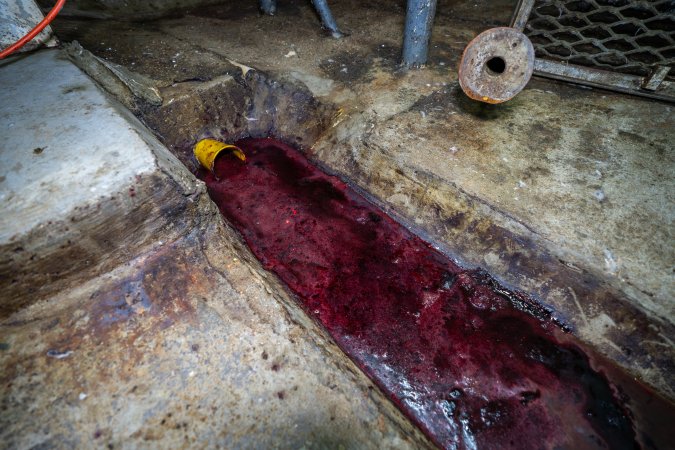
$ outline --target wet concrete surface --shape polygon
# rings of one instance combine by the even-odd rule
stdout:
[[[658,449],[670,443],[669,426],[649,427],[662,417],[675,415],[675,407],[636,382],[616,377],[616,369],[581,350],[582,344],[564,332],[549,312],[526,297],[507,290],[483,271],[462,269],[367,201],[346,184],[312,166],[300,152],[273,139],[245,139],[235,142],[246,156],[220,155],[212,172],[202,169],[198,173],[224,217],[237,229],[260,262],[292,289],[305,311],[323,325],[338,344],[440,448],[637,448],[653,442]],[[602,373],[592,369],[601,363]],[[616,395],[629,389],[632,395]]]
[[[514,100],[498,107],[476,104],[464,98],[456,83],[456,66],[464,45],[482,29],[507,23],[514,2],[440,1],[427,68],[406,72],[398,67],[404,11],[404,2],[344,1],[332,5],[338,23],[351,34],[345,40],[330,39],[321,29],[308,1],[284,1],[275,17],[259,16],[255,2],[234,2],[185,10],[159,20],[140,22],[60,17],[53,26],[62,41],[77,40],[94,54],[151,78],[165,100],[160,108],[136,100],[125,102],[184,164],[194,170],[191,147],[201,136],[228,139],[271,134],[300,147],[316,163],[354,185],[379,206],[463,265],[483,268],[510,287],[543,303],[584,342],[663,394],[674,399],[672,195],[672,107],[666,104],[536,79]],[[201,267],[164,309],[152,305],[168,300],[151,286],[162,260],[138,259],[114,269],[124,257],[33,299],[24,286],[17,291],[25,306],[2,319],[2,367],[15,367],[3,377],[2,440],[24,446],[69,438],[75,444],[106,442],[118,446],[184,442],[185,434],[206,446],[259,447],[303,446],[293,429],[296,423],[307,448],[366,447],[389,441],[393,447],[429,445],[331,344],[311,322],[288,303],[292,321],[273,322],[265,310],[284,301],[284,289],[268,274],[221,264],[215,276],[202,257],[191,253],[196,237],[176,238],[189,231],[188,220],[169,240],[160,226],[154,236],[177,244],[146,251],[194,255],[175,272]],[[276,385],[266,363],[278,341],[285,342],[298,370]],[[307,415],[330,419],[317,397],[342,414],[342,427],[319,427]],[[236,273],[241,292],[252,292],[231,309],[225,308],[234,292],[218,283]],[[236,319],[249,325],[233,329],[232,336],[258,335],[260,345],[226,339],[221,328]],[[202,422],[185,412],[205,397],[223,413],[209,413]],[[232,250],[219,247],[210,258],[239,259],[248,252],[239,244]],[[174,210],[149,209],[146,217],[185,217],[177,196]],[[301,377],[311,381],[301,397],[289,396],[288,386]],[[127,370],[146,385],[139,402],[124,374]],[[217,373],[232,386],[225,397],[208,381]],[[265,394],[246,395],[240,376],[258,372],[252,391]],[[227,229],[211,235],[215,241],[240,242]],[[190,384],[190,371],[211,370],[201,383]],[[199,217],[210,209],[200,199],[188,217]],[[183,336],[207,347],[202,360]],[[280,406],[270,414],[262,397],[275,397]],[[72,340],[86,350],[82,366],[75,358],[84,354],[65,345]],[[148,198],[161,197],[161,183],[148,186]],[[228,356],[218,357],[217,342],[227,342]],[[332,376],[340,377],[338,393],[331,397]],[[253,314],[246,305],[261,301],[265,307]],[[228,363],[247,354],[252,365]],[[72,327],[58,326],[75,318],[83,318]],[[200,306],[202,294],[214,308]],[[77,260],[77,254],[62,254],[66,261]],[[62,278],[44,278],[46,287]],[[164,390],[157,379],[172,383]],[[87,392],[86,379],[96,388]]]
[[[4,164],[0,185],[3,198],[3,231],[0,254],[0,448],[195,448],[379,448],[383,444],[398,448],[428,448],[428,441],[293,302],[284,287],[260,267],[234,231],[223,225],[202,184],[126,110],[102,92],[59,51],[49,50],[25,57],[11,58],[0,65],[0,75],[12,81],[0,111],[10,119],[2,124],[11,129],[0,152]]]
[[[456,68],[463,46],[483,28],[507,23],[512,4],[490,2],[488,15],[482,15],[483,3],[442,2],[434,29],[428,67],[407,72],[398,66],[403,4],[374,1],[336,4],[336,11],[351,36],[342,40],[329,39],[318,26],[310,6],[292,1],[274,17],[259,16],[254,5],[230,3],[186,12],[184,16],[135,25],[131,23],[61,21],[61,32],[65,39],[78,39],[95,53],[155,79],[166,100],[162,108],[139,108],[137,113],[188,166],[195,165],[189,151],[197,138],[209,136],[232,140],[246,135],[263,136],[270,134],[303,147],[314,161],[366,191],[375,202],[466,266],[482,266],[507,285],[530,294],[549,307],[583,339],[649,383],[672,396],[673,279],[670,268],[673,252],[670,236],[672,220],[672,151],[670,151],[671,105],[536,78],[511,102],[490,107],[465,99],[456,82]],[[115,45],[105,38],[117,27],[125,31]],[[298,121],[307,104],[313,112]]]
[[[218,224],[204,224],[183,238],[155,245],[126,264],[80,286],[22,310],[1,322],[2,338],[0,388],[1,448],[303,448],[381,448],[382,443],[397,448],[427,448],[425,441],[378,392],[359,371],[322,337],[322,332],[279,300],[284,289],[267,281],[256,260]]]

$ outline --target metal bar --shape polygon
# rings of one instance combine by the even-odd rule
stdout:
[[[311,0],[314,6],[321,19],[323,27],[329,31],[334,38],[340,38],[345,35],[340,31],[328,5],[326,0]]]
[[[427,62],[429,42],[436,9],[437,0],[408,0],[404,35],[403,52],[403,65],[407,67],[419,67]]]
[[[632,75],[609,72],[602,70],[567,64],[548,60],[536,59],[535,63],[534,74],[538,76],[571,82],[588,86],[646,97],[675,103],[675,83],[665,81],[661,83],[658,91],[651,91],[642,88],[644,78]]]
[[[535,44],[535,50],[538,56],[535,61],[535,75],[625,93],[671,102],[675,102],[675,83],[666,79],[670,70],[669,61],[662,58],[660,62],[647,66],[636,60],[634,66],[649,70],[648,75],[640,74],[632,65],[615,66],[602,63],[593,58],[594,67],[576,65],[566,61],[579,56],[590,56],[587,51],[578,50],[573,43],[560,42],[555,32],[562,31],[578,33],[577,28],[561,23],[556,15],[538,10],[533,14],[533,6],[554,4],[558,6],[562,16],[566,10],[561,7],[572,0],[558,0],[554,2],[531,0],[519,0],[511,21],[511,27],[523,30],[527,27],[529,35],[548,39],[552,44]],[[612,6],[600,7],[595,2],[591,2],[595,9],[583,12],[568,13],[582,18],[592,25],[594,21],[585,17],[600,10],[612,12],[619,24],[624,18],[621,14],[621,8]],[[611,37],[623,41],[636,47],[640,47],[631,33],[609,29],[614,24],[596,25],[608,32]],[[632,3],[643,5],[645,10],[654,14],[652,18],[642,24],[648,32],[658,36],[659,30],[649,28],[648,24],[654,22],[653,18],[666,16],[667,12],[656,10],[644,2],[636,1]],[[604,42],[591,35],[578,39],[584,43],[591,44],[602,54],[615,55],[604,47]],[[559,44],[570,50],[571,54],[567,56],[549,52],[548,46]],[[553,31],[540,26],[543,19],[548,24],[556,27]],[[625,73],[628,67],[634,74]],[[664,39],[672,41],[666,35]],[[531,24],[529,20],[533,16]]]
[[[524,31],[527,22],[535,2],[535,0],[519,0],[518,4],[514,12],[511,22],[510,26],[522,32]]]
[[[665,79],[668,75],[672,68],[668,66],[659,66],[650,74],[650,76],[646,77],[643,83],[642,88],[653,91],[657,90],[661,84]]]
[[[263,13],[268,15],[272,15],[276,14],[277,6],[277,1],[275,0],[260,0],[259,4],[260,8]]]

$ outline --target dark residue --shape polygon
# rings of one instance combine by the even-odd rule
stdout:
[[[304,309],[326,328],[338,344],[436,444],[445,448],[639,448],[631,415],[605,376],[592,368],[587,355],[567,335],[565,344],[549,310],[521,294],[505,289],[484,271],[462,269],[379,210],[338,179],[322,173],[294,149],[271,139],[247,139],[237,143],[247,155],[246,164],[225,154],[216,161],[215,174],[199,172],[224,216],[237,228],[265,268],[274,272],[295,292]],[[636,383],[631,392],[642,389]]]
[[[87,85],[77,85],[73,86],[69,86],[62,89],[62,93],[65,94],[69,94],[69,93],[85,91],[88,89]]]
[[[357,82],[361,83],[372,81],[373,77],[369,74],[372,68],[376,65],[384,69],[393,70],[397,69],[400,56],[400,48],[386,43],[382,43],[373,48],[371,52],[364,53],[347,51],[336,54],[321,61],[320,66],[321,70],[332,79],[346,83]]]

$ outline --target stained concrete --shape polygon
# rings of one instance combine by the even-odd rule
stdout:
[[[5,87],[0,94],[0,118],[4,126],[3,152],[0,156],[2,187],[0,194],[2,209],[0,216],[0,246],[41,225],[46,216],[52,221],[63,220],[80,204],[94,202],[111,191],[133,184],[135,177],[150,174],[155,168],[155,155],[150,151],[137,151],[148,146],[143,139],[82,71],[55,52],[41,52],[33,56],[1,64],[0,81]],[[49,67],[50,71],[34,69],[42,65]],[[28,86],[32,95],[24,95]],[[54,80],[54,72],[60,75]]]
[[[404,3],[342,2],[334,6],[336,18],[351,35],[343,40],[329,39],[317,26],[310,5],[297,1],[283,5],[275,17],[259,16],[255,3],[226,4],[186,11],[185,15],[137,25],[127,22],[88,22],[84,29],[74,20],[62,21],[62,37],[79,40],[94,53],[153,78],[165,99],[164,107],[138,107],[137,113],[187,166],[195,167],[189,150],[197,138],[209,135],[229,140],[245,135],[274,135],[303,147],[313,160],[364,190],[373,200],[461,263],[486,268],[506,284],[538,299],[585,341],[645,381],[672,396],[673,333],[672,220],[672,107],[667,104],[535,78],[515,100],[495,107],[468,101],[457,86],[456,67],[464,45],[482,29],[507,23],[513,6],[511,2],[440,2],[428,63],[424,69],[405,71],[399,65]],[[125,32],[112,43],[105,38],[117,28]]]
[[[195,448],[306,448],[329,449],[429,448],[429,444],[382,395],[295,306],[277,282],[268,280],[255,259],[226,228],[214,223],[197,227],[188,235],[173,242],[161,243],[103,275],[22,310],[1,323],[0,448]]]
[[[3,133],[0,176],[0,227],[0,288],[3,294],[0,310],[4,316],[45,295],[51,295],[74,282],[106,271],[127,260],[159,235],[171,240],[193,225],[192,216],[203,188],[191,175],[178,167],[176,159],[128,111],[109,98],[59,51],[44,51],[36,54],[13,57],[0,63],[0,77],[5,88],[0,96]],[[179,211],[186,214],[176,219],[160,212]]]
[[[152,79],[164,98],[162,107],[136,102],[130,108],[185,165],[194,169],[191,147],[199,137],[213,136],[224,139],[271,134],[300,146],[314,161],[353,184],[390,213],[464,265],[484,267],[503,282],[538,299],[588,345],[671,399],[675,398],[672,258],[673,184],[673,137],[672,105],[536,79],[514,100],[501,106],[487,106],[468,101],[457,87],[455,68],[464,45],[482,29],[507,23],[514,1],[440,1],[428,67],[408,72],[398,66],[404,10],[403,2],[345,1],[332,5],[337,21],[351,35],[342,41],[329,38],[318,28],[310,3],[297,0],[281,4],[276,18],[259,16],[256,2],[235,2],[184,11],[181,15],[145,23],[59,19],[53,27],[63,40],[76,39],[95,54]],[[388,412],[384,416],[386,430],[406,430],[405,423]],[[26,361],[53,361],[23,349],[14,358],[26,351]],[[192,213],[199,217],[211,207],[200,200]],[[385,432],[394,439],[415,435],[410,431]],[[138,442],[139,437],[117,434],[121,443]],[[267,285],[278,302],[281,286]],[[121,355],[134,345],[129,343],[115,349]],[[243,248],[237,247],[229,256],[240,258]],[[74,307],[91,294],[73,298]],[[15,332],[36,333],[26,325]],[[17,313],[38,317],[35,309]],[[251,404],[245,395],[236,407]],[[185,221],[184,235],[195,222]],[[121,287],[108,287],[106,292],[120,292]],[[313,362],[305,368],[311,372],[318,367]],[[369,441],[365,430],[357,438]],[[252,431],[248,439],[263,439]],[[92,431],[91,422],[79,429]],[[389,403],[376,401],[376,409]],[[169,217],[186,217],[179,211]],[[252,321],[264,321],[263,313]],[[163,368],[176,367],[176,360]]]
[[[0,250],[0,448],[162,447],[291,448],[427,448],[429,443],[371,383],[300,310],[278,281],[265,273],[234,231],[225,226],[202,186],[131,114],[110,98],[59,51],[45,51],[8,60],[0,66],[0,79],[9,89],[3,91],[0,113],[8,129],[0,155],[2,163],[2,244]]]

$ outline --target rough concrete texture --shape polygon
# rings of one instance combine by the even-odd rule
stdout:
[[[126,120],[84,74],[67,60],[59,58],[58,52],[41,52],[32,57],[1,64],[0,81],[6,87],[0,94],[0,117],[4,125],[3,151],[1,155],[2,179],[0,229],[0,241],[4,244],[36,227],[45,216],[53,220],[64,220],[72,210],[83,202],[91,202],[124,184],[132,184],[135,176],[150,173],[155,169],[155,158],[152,152],[136,152],[135,148],[147,146],[140,135],[129,127]],[[61,75],[55,84],[52,71],[33,69],[43,64]],[[23,95],[28,86],[33,95]],[[105,151],[111,147],[119,147],[119,151]],[[35,110],[41,110],[41,115],[35,115]],[[73,113],[64,115],[63,110]]]
[[[302,147],[318,164],[352,182],[386,210],[465,265],[480,265],[507,284],[548,303],[582,340],[670,398],[675,398],[672,260],[673,108],[666,104],[536,79],[514,100],[501,106],[485,106],[465,99],[456,82],[456,66],[464,45],[481,30],[506,23],[515,1],[439,1],[428,67],[408,72],[398,68],[405,3],[379,0],[330,2],[337,21],[351,35],[343,40],[330,39],[319,27],[309,1],[281,2],[276,17],[259,16],[256,2],[230,2],[151,22],[91,21],[62,17],[53,25],[60,39],[77,41],[97,55],[154,80],[165,101],[161,108],[135,101],[131,108],[187,167],[195,167],[189,151],[197,138],[275,135]],[[188,231],[216,219],[202,192],[174,185],[162,170],[144,197],[149,208],[127,218],[129,207],[99,215],[83,211],[84,229],[97,231],[96,221],[120,217],[111,246],[97,233],[87,232],[103,260],[82,278],[42,277],[49,296],[36,303],[25,285],[17,291],[14,313],[2,320],[2,360],[3,382],[2,428],[27,447],[30,439],[46,441],[75,428],[78,438],[140,447],[143,437],[161,436],[157,445],[182,442],[185,434],[204,444],[238,447],[302,446],[289,430],[296,422],[310,448],[325,434],[325,447],[426,445],[366,380],[292,304],[274,278],[264,274],[229,230],[204,232],[206,244]],[[158,229],[149,233],[175,247],[169,248],[150,240],[130,243],[123,224],[136,223],[141,234],[166,221],[181,223],[173,234]],[[21,260],[7,248],[0,249],[5,268],[18,268],[57,245],[50,240]],[[236,386],[255,369],[253,397],[216,385],[199,370],[221,376],[227,386]],[[333,428],[305,419],[310,404],[311,415],[325,418],[324,404],[343,412],[342,427]],[[278,341],[295,363],[293,371],[269,370]],[[203,426],[194,411],[203,395],[216,404]],[[110,409],[154,418],[136,428]],[[287,395],[301,372],[310,387],[297,399]],[[157,286],[169,285],[174,276],[179,294],[165,296]],[[287,317],[271,323],[280,300]],[[61,253],[60,260],[80,261],[79,253]],[[32,417],[39,413],[54,416],[43,425]],[[339,378],[338,389],[325,389],[333,376]],[[236,433],[220,434],[226,421]],[[264,440],[274,432],[281,435],[280,441]],[[143,383],[122,376],[127,369]],[[354,441],[335,441],[337,436],[354,436]],[[354,398],[363,398],[366,406],[353,406]],[[243,373],[229,363],[242,360]],[[71,374],[89,370],[80,381]],[[173,267],[171,275],[162,272],[162,266]],[[141,249],[130,255],[119,249]],[[298,403],[281,407],[288,398]]]
[[[44,17],[35,1],[33,0],[0,0],[0,49],[3,50],[16,42],[33,29]],[[23,52],[33,50],[44,45],[53,47],[59,42],[54,38],[51,27],[47,26],[33,39],[25,44],[18,52]]]
[[[191,10],[184,15],[137,25],[133,23],[61,21],[60,30],[64,39],[77,39],[92,52],[154,79],[166,102],[159,108],[139,106],[136,112],[189,167],[195,167],[189,151],[195,140],[208,135],[225,139],[271,134],[304,147],[311,159],[363,189],[374,201],[464,264],[484,267],[508,285],[532,295],[551,307],[584,341],[668,395],[673,396],[673,364],[672,189],[672,107],[667,104],[536,79],[515,99],[503,105],[483,105],[466,99],[456,82],[456,67],[464,45],[483,29],[507,23],[513,2],[440,2],[428,63],[422,70],[404,71],[399,64],[404,2],[363,2],[340,2],[332,7],[339,23],[352,34],[343,40],[329,39],[317,25],[311,5],[296,0],[280,6],[277,17],[259,16],[255,2],[233,3]],[[112,43],[107,37],[115,30],[124,30]]]
[[[233,237],[233,232],[213,224],[199,227],[182,239],[158,245],[106,274],[22,310],[2,324],[0,439],[3,448],[120,448],[380,448],[427,448],[427,442],[334,346],[295,307],[275,280],[267,280],[256,260]]]
[[[4,137],[0,155],[0,230],[0,287],[3,293],[0,312],[5,315],[42,296],[52,294],[73,282],[106,271],[127,260],[134,252],[160,235],[167,239],[175,238],[191,227],[197,199],[204,189],[185,170],[176,170],[177,161],[131,114],[106,97],[89,78],[57,51],[46,51],[29,56],[21,56],[6,60],[0,66],[0,80],[5,87],[0,95],[0,111]]]
[[[486,25],[460,26],[439,8],[428,69],[406,73],[396,68],[400,50],[401,3],[387,8],[373,1],[351,5],[334,5],[351,36],[344,41],[326,40],[315,26],[310,9],[301,8],[302,2],[295,3],[298,12],[288,11],[276,18],[258,17],[249,6],[249,13],[216,10],[206,17],[189,17],[160,24],[161,30],[184,43],[188,42],[239,62],[275,74],[281,72],[304,82],[317,96],[340,106],[346,110],[334,140],[325,140],[315,146],[321,160],[339,153],[343,162],[355,146],[363,153],[370,152],[362,142],[365,134],[392,153],[397,165],[432,174],[523,222],[559,250],[572,252],[589,267],[600,269],[649,310],[665,318],[673,316],[671,263],[675,254],[668,238],[672,215],[672,179],[666,175],[674,165],[668,132],[674,128],[671,105],[574,88],[560,88],[554,83],[535,82],[525,94],[510,104],[490,107],[466,101],[456,85],[456,62],[465,43]],[[192,66],[192,56],[181,54],[175,61],[177,71]],[[509,17],[509,2],[502,2],[502,21]],[[264,33],[264,45],[252,37],[256,29]],[[473,12],[472,18],[486,17]],[[353,142],[344,142],[347,134]],[[181,64],[180,57],[189,58]]]
[[[297,307],[282,285],[263,271],[233,230],[225,227],[200,183],[130,115],[126,114],[58,51],[49,51],[12,59],[0,67],[0,75],[17,90],[2,107],[12,126],[1,155],[6,172],[3,181],[3,232],[0,273],[3,294],[0,312],[0,448],[162,447],[287,448],[378,448],[382,445],[399,448],[428,448],[427,440],[400,413]],[[32,171],[13,162],[29,160]]]

